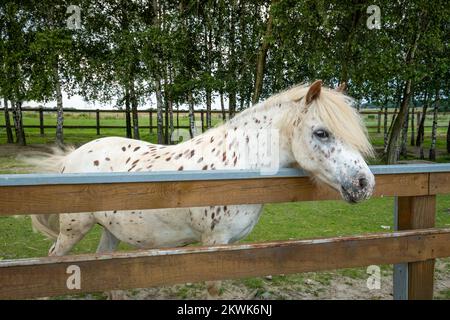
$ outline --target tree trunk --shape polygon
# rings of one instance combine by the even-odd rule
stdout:
[[[158,78],[155,82],[155,89],[157,105],[157,130],[158,144],[163,144],[165,139],[164,138],[163,129],[164,131],[163,124],[163,105],[161,88],[161,84]]]
[[[420,122],[419,126],[418,131],[416,142],[416,146],[419,147],[419,157],[420,159],[424,159],[423,143],[424,141],[424,126],[426,118],[426,113],[428,106],[426,103],[423,107],[423,113]]]
[[[267,54],[270,44],[269,40],[272,35],[273,20],[273,16],[271,12],[271,6],[268,11],[269,11],[268,19],[266,25],[266,29],[258,55],[257,60],[255,76],[255,86],[253,95],[252,99],[252,103],[255,104],[258,102],[260,95],[262,91],[264,74]]]
[[[133,80],[131,80],[130,83],[130,98],[132,115],[133,125],[133,138],[139,140],[140,138],[139,128],[138,109],[138,103],[135,90],[135,85]]]
[[[195,125],[195,114],[193,96],[191,89],[190,91],[189,89],[188,94],[189,113],[189,132],[192,139],[194,137],[196,132],[194,131],[196,130]]]
[[[439,89],[437,89],[436,92],[436,100],[434,105],[433,114],[433,121],[432,130],[431,145],[429,153],[429,158],[432,162],[436,160],[436,148],[437,128],[437,121],[439,105]]]
[[[382,108],[381,108],[378,113],[377,116],[377,133],[379,134],[381,131],[381,120]]]
[[[406,80],[404,87],[402,102],[400,106],[398,114],[393,125],[391,133],[387,150],[387,163],[390,164],[396,163],[398,159],[398,139],[408,111],[409,104],[411,93],[412,79],[410,78]],[[416,34],[413,42],[409,48],[405,60],[405,64],[408,66],[412,64],[414,60],[415,54],[421,34],[421,32],[426,32],[427,27],[422,28],[421,24],[423,16],[418,19],[418,25]]]
[[[125,88],[125,106],[126,134],[127,138],[132,138],[131,118],[131,113],[130,115],[131,110],[130,105],[130,100],[129,89],[127,85]]]
[[[411,114],[411,132],[410,145],[413,146],[415,145],[415,111],[415,106],[413,103]]]
[[[169,114],[169,125],[170,129],[168,141],[170,145],[172,142],[172,138],[171,140],[174,131],[174,127],[173,110],[173,103],[172,92],[169,88],[167,91],[167,102]],[[169,71],[169,83],[172,83],[172,68],[170,67],[168,71]]]
[[[205,45],[206,57],[208,77],[212,76],[211,75],[211,56],[213,48],[212,35],[212,27],[209,19],[205,26]],[[211,107],[212,103],[212,95],[211,84],[207,82],[206,87],[206,125],[208,129],[212,127]]]
[[[26,144],[26,140],[23,125],[22,104],[21,100],[16,102],[12,101],[13,111],[13,116],[16,135],[16,143],[20,145],[25,146]]]
[[[402,103],[401,103],[397,117],[395,119],[391,132],[388,145],[386,159],[388,164],[392,164],[398,162],[399,148],[399,138],[406,116],[408,109],[411,92],[411,86],[412,80],[408,79],[405,84],[403,95]]]
[[[7,143],[14,143],[10,120],[8,103],[6,97],[4,100],[4,110],[5,122],[7,139]]]
[[[230,119],[234,116],[236,109],[236,52],[235,48],[236,32],[235,20],[236,16],[236,8],[237,0],[232,0],[231,7],[230,27],[229,38],[229,70],[230,74],[228,79],[231,84],[232,85],[228,84],[229,114]]]
[[[206,125],[208,129],[212,127],[211,107],[212,101],[212,94],[210,89],[207,89],[206,94]]]
[[[57,112],[56,135],[56,143],[59,147],[63,147],[64,143],[63,126],[64,122],[64,118],[63,103],[61,87],[59,75],[59,71],[58,60],[56,60],[54,65],[53,67],[55,88],[57,107]]]
[[[171,138],[174,131],[173,111],[173,102],[171,98],[171,96],[169,96],[167,103],[169,114],[169,129],[170,127],[169,134],[168,143],[171,144]]]
[[[400,151],[400,155],[406,158],[407,156],[407,146],[408,134],[409,118],[410,114],[409,109],[408,107],[402,130],[401,144]]]
[[[229,94],[228,99],[229,97],[229,117],[230,119],[233,118],[236,112],[236,93],[233,89]]]
[[[388,112],[387,99],[385,104],[384,111],[384,121],[383,125],[384,141],[384,153],[388,152],[387,151],[388,139]]]
[[[424,127],[426,119],[426,113],[428,108],[428,104],[426,104],[423,106],[423,110],[419,125],[417,135],[416,142],[416,146],[420,146],[421,144],[424,140]]]
[[[226,114],[224,102],[224,96],[222,90],[220,93],[220,100],[222,116],[222,119],[225,123],[226,119]]]
[[[164,90],[164,130],[165,144],[170,144],[169,127],[169,103],[168,99],[167,94]],[[164,80],[164,86],[166,89],[166,80]]]

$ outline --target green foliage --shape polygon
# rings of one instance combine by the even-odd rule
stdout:
[[[149,99],[159,90],[164,101],[160,107],[187,103],[191,93],[196,106],[202,106],[211,94],[223,93],[230,102],[242,107],[249,107],[256,80],[258,56],[263,43],[269,44],[264,59],[262,99],[294,84],[321,79],[330,87],[344,81],[349,84],[349,94],[358,101],[380,106],[399,106],[406,81],[412,80],[412,102],[421,104],[426,96],[432,101],[437,92],[441,93],[441,109],[448,108],[449,76],[449,7],[444,0],[433,1],[417,0],[412,1],[362,0],[349,3],[335,0],[329,1],[258,0],[249,2],[232,0],[136,1],[97,0],[20,2],[9,0],[0,3],[0,96],[13,101],[37,100],[46,101],[55,98],[55,81],[58,77],[64,90],[70,94],[81,94],[85,99],[109,102],[118,97],[116,104],[121,107],[135,100],[138,105]],[[65,11],[73,3],[81,8],[81,28],[74,30],[67,29],[66,22],[70,14]],[[366,10],[371,5],[380,6],[380,29],[370,29],[365,25],[371,13]],[[271,31],[266,33],[270,14],[273,22]]]

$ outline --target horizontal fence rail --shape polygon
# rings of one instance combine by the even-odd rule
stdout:
[[[340,194],[328,187],[314,184],[303,171],[295,169],[281,169],[277,174],[268,176],[256,171],[199,171],[131,173],[103,173],[28,175],[0,175],[0,215],[8,215],[83,212],[109,210],[121,210],[192,207],[215,205],[247,204],[340,199]],[[444,193],[450,188],[444,183],[450,180],[450,165],[443,164],[439,165],[419,165],[371,166],[376,178],[374,197],[393,196],[414,196]],[[102,194],[109,195],[104,197],[98,197]]]
[[[376,178],[375,197],[396,196],[396,226],[399,231],[356,236],[205,247],[174,248],[100,254],[6,260],[0,261],[0,298],[24,298],[155,286],[179,283],[326,270],[380,264],[401,264],[406,266],[401,274],[394,273],[395,298],[430,299],[433,295],[434,259],[450,256],[450,228],[435,229],[436,194],[450,193],[450,164],[421,165],[370,166]],[[281,169],[277,174],[268,176],[258,171],[205,171],[112,173],[0,175],[0,215],[60,213],[183,207],[339,199],[339,194],[327,187],[313,184],[305,172],[297,169]],[[81,288],[68,288],[69,267],[78,267],[81,273]]]
[[[382,264],[390,264],[402,262],[413,262],[450,256],[450,229],[431,229],[425,230],[375,234],[361,236],[328,238],[318,239],[221,246],[152,250],[101,255],[85,255],[31,259],[21,259],[10,261],[0,261],[0,299],[25,298],[101,291],[106,290],[140,288],[190,282],[231,279],[279,274],[287,274]],[[81,269],[80,289],[72,290],[67,288],[68,268],[75,265]]]

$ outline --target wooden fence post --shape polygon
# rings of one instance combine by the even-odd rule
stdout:
[[[96,111],[96,127],[97,135],[100,135],[100,112],[98,108]]]
[[[44,118],[43,109],[41,106],[39,109],[39,115],[40,131],[40,135],[43,136],[44,134]]]
[[[433,298],[434,278],[434,269],[435,259],[408,263],[403,272],[394,272],[394,298],[402,297],[405,299],[416,300]],[[396,222],[398,230],[421,229],[434,227],[435,223],[436,203],[436,195],[430,195],[428,196],[397,197],[396,201],[397,217]],[[403,288],[405,291],[402,295],[398,288]]]

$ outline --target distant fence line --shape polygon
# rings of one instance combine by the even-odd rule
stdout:
[[[96,117],[96,125],[68,125],[64,124],[63,127],[67,129],[96,129],[96,134],[100,135],[102,129],[127,129],[126,125],[101,125],[101,119],[100,114],[105,113],[109,113],[124,114],[131,111],[120,109],[64,109],[64,113],[83,113],[90,114],[95,113]],[[45,129],[55,129],[57,125],[46,125],[44,119],[44,113],[56,113],[58,110],[51,108],[22,108],[22,112],[35,112],[39,113],[39,125],[23,125],[24,128],[39,128],[41,136],[45,134]],[[376,129],[379,134],[384,125],[382,119],[385,113],[383,110],[363,110],[358,112],[363,115],[372,115],[377,116],[377,125],[368,125],[367,129]],[[157,129],[157,125],[154,125],[155,120],[153,116],[157,114],[157,109],[149,109],[145,110],[137,110],[138,114],[148,114],[148,125],[139,124],[139,129],[149,129],[150,134]],[[179,115],[189,114],[189,110],[173,110],[174,117],[176,121],[174,124],[174,129],[189,129],[189,125],[179,125]],[[206,109],[195,110],[195,114],[200,115],[201,131],[204,132],[207,128],[205,117]],[[418,126],[422,112],[418,110],[413,113],[416,118],[416,127]],[[221,110],[211,110],[211,114],[221,115],[222,117],[223,111]],[[391,115],[395,115],[399,112],[393,111],[389,111],[385,114]],[[428,110],[426,114],[432,114],[434,110]],[[439,112],[439,115],[447,115],[447,112]],[[0,128],[5,128],[6,124],[1,124]],[[447,125],[443,126],[438,126],[438,128],[447,128]],[[228,110],[225,110],[225,114],[228,119]],[[433,127],[430,125],[423,126],[427,128]],[[0,108],[0,112],[4,112],[4,108]],[[9,127],[14,128],[13,123]],[[163,123],[163,128],[165,128],[165,123]]]

